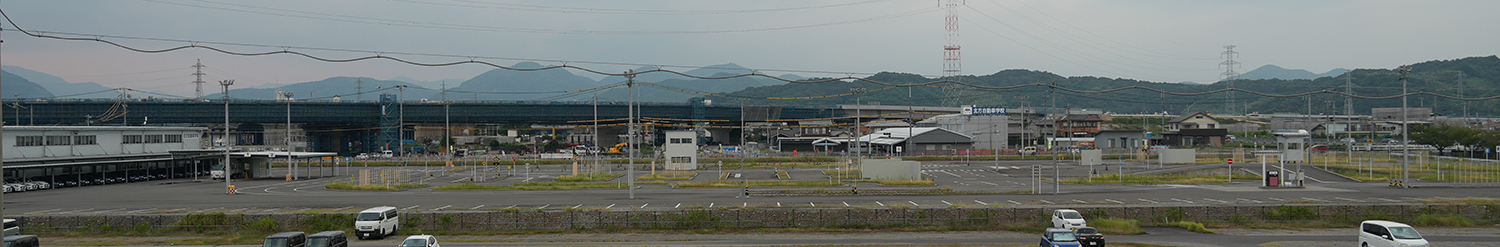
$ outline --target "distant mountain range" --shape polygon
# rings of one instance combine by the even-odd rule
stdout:
[[[1245,80],[1276,79],[1292,80],[1299,79],[1314,79],[1324,77],[1335,77],[1351,71],[1349,69],[1337,68],[1321,74],[1316,74],[1306,70],[1300,69],[1288,69],[1273,65],[1268,64],[1251,71],[1237,75],[1234,79]]]
[[[0,71],[0,81],[4,81],[0,85],[0,93],[4,94],[1,98],[9,99],[26,98],[48,98],[53,97],[53,94],[43,87],[20,76],[11,73],[8,71]]]
[[[113,98],[118,97],[119,93],[111,88],[92,82],[70,83],[61,78],[45,73],[31,70],[15,66],[6,65],[0,66],[0,70],[11,73],[43,87],[48,93],[49,97],[80,98]],[[6,90],[7,97],[11,97],[9,91]],[[7,85],[11,82],[6,81]]]

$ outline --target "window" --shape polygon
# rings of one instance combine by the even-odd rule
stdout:
[[[164,136],[165,140],[164,143],[182,143],[183,139],[183,135],[166,135]]]
[[[71,136],[46,136],[46,145],[51,146],[60,146],[71,145],[72,141],[71,140]]]
[[[144,143],[144,139],[142,135],[124,135],[122,139],[122,143],[125,144],[137,144]]]
[[[163,135],[146,135],[144,136],[145,140],[145,143],[162,143],[164,138],[163,139]]]
[[[691,157],[683,156],[679,157],[671,157],[671,162],[674,163],[690,163],[691,161]]]
[[[80,136],[76,136],[72,139],[74,139],[74,145],[97,145],[97,137],[94,135],[82,135]]]
[[[674,144],[692,144],[693,142],[694,141],[690,138],[670,138],[669,141]]]
[[[16,146],[41,146],[43,143],[43,136],[16,136]]]

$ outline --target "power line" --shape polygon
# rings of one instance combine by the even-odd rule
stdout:
[[[725,14],[748,13],[774,12],[828,8],[860,5],[890,1],[888,0],[875,0],[836,4],[812,6],[778,8],[752,9],[693,10],[663,10],[641,9],[597,8],[566,7],[490,2],[486,2],[467,0],[453,0],[457,2],[472,3],[474,4],[459,4],[412,0],[393,0],[400,2],[470,8],[482,8],[559,13],[621,14]]]
[[[940,8],[928,8],[872,17],[823,23],[775,27],[684,31],[654,30],[573,30],[521,27],[490,26],[480,25],[402,20],[314,12],[205,1],[200,2],[230,6],[230,7],[212,6],[154,0],[141,0],[143,1],[188,7],[297,18],[365,24],[472,31],[535,33],[564,34],[644,35],[663,34],[700,34],[723,33],[761,32],[841,25],[891,19],[915,15],[935,11]]]

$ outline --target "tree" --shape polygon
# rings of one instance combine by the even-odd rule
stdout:
[[[1465,127],[1448,125],[1447,124],[1435,126],[1421,125],[1411,126],[1410,134],[1410,138],[1413,143],[1420,144],[1431,145],[1438,149],[1439,154],[1448,147],[1455,145],[1473,145],[1479,142],[1481,130]]]

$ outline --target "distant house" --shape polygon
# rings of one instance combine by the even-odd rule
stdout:
[[[668,170],[693,170],[697,168],[697,155],[698,145],[695,131],[688,130],[686,131],[665,131],[667,142],[663,146],[664,151],[663,154],[667,159],[663,167]]]
[[[1163,133],[1163,139],[1161,144],[1177,147],[1188,147],[1203,146],[1216,147],[1223,146],[1228,133],[1227,129],[1222,128],[1218,120],[1203,112],[1195,112],[1197,113],[1183,115],[1168,121],[1168,125],[1169,130]]]
[[[974,143],[973,138],[974,137],[942,128],[928,127],[922,128],[891,128],[860,137],[856,140],[868,151],[875,154],[914,154],[906,149],[908,142],[911,149],[918,155],[926,153],[947,153],[953,151],[971,149]]]
[[[1092,137],[1100,132],[1100,127],[1103,121],[1097,114],[1071,114],[1055,120],[1056,129],[1054,134],[1058,137]]]
[[[1095,136],[1095,147],[1103,149],[1138,149],[1144,147],[1145,130],[1104,130]]]

